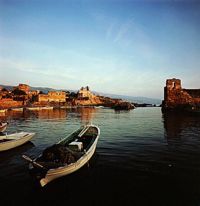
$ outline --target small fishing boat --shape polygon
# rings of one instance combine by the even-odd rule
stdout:
[[[7,109],[0,109],[0,113],[6,113],[7,111]]]
[[[31,111],[39,111],[40,109],[40,107],[26,107],[26,110]]]
[[[49,106],[43,106],[45,107],[40,107],[40,110],[53,110],[53,107]]]
[[[105,107],[103,106],[94,106],[94,108],[98,109],[103,108]]]
[[[0,133],[5,131],[7,127],[8,123],[0,123]]]
[[[87,125],[82,127],[73,133],[52,146],[45,149],[41,155],[37,158],[33,160],[27,156],[23,155],[23,158],[30,162],[29,169],[33,172],[31,172],[39,181],[42,187],[55,179],[56,179],[74,172],[84,166],[90,160],[93,155],[95,151],[96,147],[100,134],[100,130],[97,126],[93,125]]]
[[[13,148],[17,147],[27,142],[32,139],[32,138],[35,134],[36,133],[22,132],[18,132],[20,133],[15,133],[7,135],[8,134],[1,134],[0,137],[0,151],[4,151],[9,150]]]
[[[11,111],[18,112],[23,112],[23,108],[11,108]]]

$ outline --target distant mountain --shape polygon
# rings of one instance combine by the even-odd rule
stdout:
[[[153,104],[160,105],[162,101],[161,99],[150,98],[146,97],[140,97],[128,96],[124,95],[110,94],[100,92],[92,91],[96,94],[108,97],[120,99],[126,100],[131,102],[136,103],[142,104],[144,103],[149,104]],[[44,93],[48,93],[48,91],[60,91],[62,90],[56,89],[45,87],[30,87],[31,90],[38,90],[43,92]],[[0,86],[9,90],[13,90],[13,87],[15,86],[5,85],[0,85]],[[61,91],[77,92],[77,90],[63,90]]]
[[[4,85],[0,85],[0,87],[4,88],[8,90],[13,90],[13,87],[15,86]]]
[[[144,103],[149,104],[153,104],[160,105],[162,101],[161,99],[152,98],[144,97],[136,96],[138,97],[130,96],[123,95],[109,94],[94,92],[97,94],[108,97],[121,99],[129,101],[135,103],[143,104]]]
[[[72,92],[74,90],[66,90],[56,89],[45,87],[30,87],[30,90],[38,90],[43,92],[44,93],[48,93],[48,91],[68,91]],[[8,90],[13,90],[13,87],[15,86],[5,85],[0,85],[0,87],[2,87]]]

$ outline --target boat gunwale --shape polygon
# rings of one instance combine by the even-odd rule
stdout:
[[[69,173],[69,174],[76,171],[86,164],[92,156],[93,154],[91,156],[85,163],[81,165],[81,162],[94,150],[95,152],[96,147],[100,134],[100,130],[98,126],[91,124],[87,125],[85,125],[78,135],[84,130],[86,131],[81,135],[81,136],[91,127],[93,127],[97,129],[97,136],[96,136],[94,141],[90,147],[78,160],[74,162],[69,164],[65,164],[56,168],[47,169],[47,171],[43,179],[42,177],[40,180],[40,181],[45,179],[45,178],[52,177],[50,176],[61,174],[66,172],[67,170]],[[73,132],[69,135],[61,140],[57,143],[55,144],[58,144],[70,137],[73,134],[80,129],[79,127],[79,129],[74,132]],[[29,169],[35,168],[34,167],[31,162],[29,165]],[[36,158],[33,160],[37,162],[37,159],[43,154],[41,154]],[[84,129],[88,127],[88,129]]]
[[[92,149],[95,149],[97,147],[95,146],[95,148],[94,147],[94,145],[96,145],[98,140],[99,136],[98,134],[96,138],[95,139],[95,140],[87,152],[83,155],[76,161],[72,163],[63,165],[64,166],[60,166],[56,168],[48,169],[46,175],[53,175],[54,173],[56,174],[61,173],[63,172],[58,170],[66,170],[66,169],[71,167],[73,166],[77,167],[75,166],[79,167],[77,166],[80,165],[82,160],[86,158],[91,152]],[[82,166],[85,165],[84,163]],[[85,161],[88,162],[88,161],[89,160]]]
[[[4,140],[5,139],[9,141],[1,142],[0,145],[4,144],[8,144],[19,140],[24,140],[22,139],[28,138],[35,135],[35,133],[24,132],[20,132],[15,134],[25,133],[23,136],[18,137],[14,138],[14,137],[12,139],[8,139],[10,138],[8,136],[10,135],[8,135],[6,136],[5,134],[5,138],[1,139],[0,140]],[[15,135],[14,134],[10,134],[13,135],[14,136]],[[0,136],[0,137],[4,137],[2,136]]]

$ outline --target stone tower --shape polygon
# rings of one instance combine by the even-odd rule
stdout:
[[[166,81],[166,85],[164,88],[164,100],[162,104],[162,109],[165,110],[170,110],[176,108],[181,108],[192,104],[194,101],[190,94],[185,90],[187,89],[182,89],[181,85],[181,81],[182,80],[173,78],[174,79],[167,79]]]
[[[169,90],[176,89],[181,89],[181,81],[182,80],[178,79],[172,78],[174,79],[167,79],[166,82],[166,86]]]
[[[166,87],[164,89],[164,101],[169,102],[171,102],[174,98],[175,93],[180,92],[181,88],[182,90],[181,85],[181,80],[179,79],[172,78],[174,79],[167,79],[166,82]]]

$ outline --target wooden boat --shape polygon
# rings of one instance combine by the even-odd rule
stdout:
[[[8,123],[0,123],[0,132],[4,132],[6,130]]]
[[[7,111],[7,109],[0,109],[0,113],[6,113]]]
[[[44,186],[55,179],[56,179],[74,172],[84,166],[90,159],[93,155],[95,151],[96,147],[100,134],[100,130],[97,126],[93,125],[87,125],[82,127],[67,137],[66,137],[57,143],[43,151],[43,153],[37,158],[33,160],[23,154],[23,158],[30,161],[29,168],[34,176],[38,178],[41,186]],[[59,150],[66,151],[60,157],[56,157],[56,150],[56,146]],[[52,148],[54,151],[53,153],[47,154]],[[54,157],[56,158],[50,159],[46,159],[46,156],[50,157]]]
[[[23,108],[11,108],[11,111],[18,112],[23,112]]]
[[[17,147],[27,142],[32,139],[32,138],[35,134],[36,133],[20,132],[18,133],[11,134],[7,135],[3,134],[5,135],[0,135],[0,151],[4,151],[9,150],[13,148]]]
[[[45,107],[40,107],[40,110],[53,110],[53,107],[47,106],[43,106]]]
[[[47,106],[43,106],[45,107],[26,107],[27,110],[32,111],[46,110],[53,110],[53,107]]]
[[[26,110],[33,111],[39,111],[40,109],[40,107],[26,107]]]

